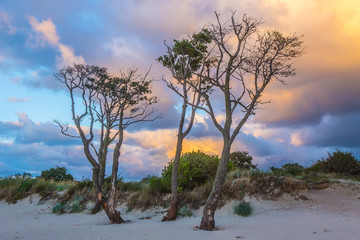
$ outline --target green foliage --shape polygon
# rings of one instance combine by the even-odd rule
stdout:
[[[187,217],[193,217],[194,215],[192,210],[190,206],[189,208],[189,206],[185,204],[186,205],[181,206],[183,207],[178,208],[178,216]]]
[[[230,164],[233,164],[234,166],[234,170],[235,168],[244,169],[255,169],[256,167],[257,166],[252,163],[253,158],[249,154],[247,151],[244,151],[240,152],[239,151],[231,153],[230,158]],[[232,168],[231,170],[233,170]]]
[[[34,180],[36,179],[26,179],[22,181],[21,181],[16,190],[17,193],[21,194],[26,192],[30,190],[36,181]]]
[[[289,163],[282,165],[281,168],[270,167],[270,170],[274,173],[272,174],[283,176],[297,176],[301,175],[305,168],[297,163]]]
[[[155,176],[151,176],[149,179],[149,186],[152,191],[159,193],[170,193],[171,191],[171,184],[164,178]]]
[[[235,214],[245,217],[250,216],[252,214],[252,210],[253,211],[251,206],[250,203],[246,202],[240,202],[234,206],[233,209]]]
[[[73,176],[72,175],[67,173],[67,169],[64,167],[57,167],[55,168],[50,168],[49,170],[45,170],[41,172],[41,177],[47,180],[62,181],[70,180],[74,180]]]
[[[66,212],[65,209],[66,211],[66,205],[63,203],[57,203],[52,209],[52,213],[57,214],[62,214]]]
[[[172,71],[173,77],[180,81],[184,79],[191,78],[193,72],[200,68],[203,58],[203,54],[207,53],[207,44],[211,42],[210,30],[204,29],[198,33],[194,33],[190,39],[184,39],[179,41],[174,39],[174,45],[170,47],[168,45],[168,50],[166,55],[161,56],[156,59],[166,67]]]
[[[57,184],[54,182],[48,180],[42,179],[37,179],[36,184],[34,184],[33,188],[34,192],[39,194],[43,197],[51,195],[56,189],[57,188]]]
[[[118,189],[119,189],[124,192],[129,191],[138,191],[142,189],[145,185],[145,183],[141,182],[127,182],[119,181],[118,184]]]
[[[183,154],[180,159],[179,168],[179,175],[178,179],[179,183],[179,189],[187,190],[192,189],[196,186],[201,185],[208,181],[214,179],[219,161],[219,156],[211,156],[204,153],[200,151],[192,152]],[[162,177],[169,188],[170,188],[171,184],[171,175],[173,164],[171,161],[168,166],[163,169],[162,173]]]
[[[359,175],[360,173],[360,164],[358,160],[353,156],[351,152],[344,152],[337,150],[338,151],[331,153],[333,154],[328,153],[328,157],[325,159],[320,160],[306,170],[309,171],[318,172],[331,173],[345,174],[354,175]]]

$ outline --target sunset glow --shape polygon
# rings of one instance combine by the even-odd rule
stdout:
[[[159,174],[162,168],[174,157],[179,116],[179,98],[161,81],[162,77],[171,78],[171,73],[154,59],[165,53],[164,39],[169,43],[174,39],[181,39],[199,30],[205,25],[216,22],[214,11],[219,12],[224,22],[234,10],[239,20],[243,13],[263,20],[262,29],[276,29],[287,34],[304,35],[304,55],[295,61],[296,76],[286,79],[286,85],[275,81],[263,94],[263,100],[271,102],[261,106],[243,128],[231,150],[248,151],[260,168],[266,169],[273,164],[277,166],[287,162],[297,162],[308,165],[338,149],[353,152],[359,159],[360,153],[360,17],[360,5],[358,0],[292,0],[218,1],[186,0],[110,1],[88,0],[70,1],[21,0],[17,1],[0,1],[0,77],[1,81],[0,96],[1,107],[0,122],[0,177],[25,172],[37,175],[43,170],[57,165],[66,167],[76,178],[91,176],[91,168],[83,153],[80,141],[61,135],[59,127],[52,121],[55,119],[72,124],[69,98],[63,86],[56,81],[53,75],[59,67],[78,63],[103,66],[115,74],[134,66],[144,73],[151,67],[149,77],[156,80],[153,85],[153,94],[159,97],[159,102],[153,107],[165,116],[161,119],[127,129],[120,162],[120,174],[127,179],[140,179],[145,176]],[[219,154],[222,146],[221,136],[209,117],[199,110],[193,129],[184,142],[183,152],[200,150],[213,155]],[[224,116],[220,111],[217,117],[220,121]],[[217,99],[220,105],[223,99]]]

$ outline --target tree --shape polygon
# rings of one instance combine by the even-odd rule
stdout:
[[[171,179],[171,192],[172,194],[170,206],[166,216],[161,221],[168,221],[175,220],[177,216],[179,199],[178,188],[178,172],[180,159],[182,151],[182,147],[183,141],[192,128],[196,111],[200,103],[201,95],[206,91],[199,92],[191,90],[191,86],[187,81],[191,81],[197,88],[201,89],[201,83],[198,78],[193,78],[193,72],[197,71],[200,67],[205,54],[207,53],[207,43],[210,43],[209,31],[204,28],[201,32],[192,35],[191,39],[184,39],[180,41],[174,40],[174,45],[172,46],[165,45],[167,49],[166,55],[161,56],[157,60],[163,64],[167,68],[171,71],[172,75],[176,82],[174,83],[164,78],[163,79],[169,88],[182,98],[182,103],[181,114],[178,129],[176,149],[173,163]],[[186,129],[185,126],[185,121],[187,113],[189,100],[191,102],[190,119]]]
[[[230,163],[231,161],[234,165],[234,167],[241,169],[255,169],[256,167],[257,166],[252,163],[252,156],[246,151],[241,151],[243,152],[237,151],[230,154]]]
[[[69,127],[57,121],[63,134],[72,137],[77,137],[81,139],[84,149],[85,155],[93,168],[93,186],[96,197],[112,223],[120,223],[124,222],[119,213],[115,208],[116,186],[117,181],[118,163],[125,129],[135,123],[145,121],[152,121],[161,116],[150,119],[150,116],[154,113],[154,109],[149,109],[150,105],[156,102],[156,97],[148,97],[151,93],[150,84],[152,82],[146,79],[147,74],[143,77],[137,73],[137,69],[132,69],[125,73],[121,71],[120,76],[111,76],[107,73],[107,69],[96,66],[75,65],[72,67],[66,67],[60,70],[55,76],[58,80],[66,86],[70,95],[72,117],[79,136],[75,136],[68,133]],[[103,192],[102,185],[104,180],[107,154],[109,146],[115,140],[109,195],[105,196]],[[99,134],[95,129],[95,123],[98,123],[100,127]],[[79,94],[82,105],[78,103],[78,99],[75,94]]]
[[[73,176],[71,174],[67,173],[67,169],[64,167],[58,167],[54,168],[50,168],[49,170],[46,170],[42,171],[40,177],[44,178],[46,180],[63,181],[70,180],[74,180]],[[25,174],[24,172],[23,177]]]
[[[219,14],[215,13],[217,22],[208,27],[214,47],[203,62],[205,69],[200,77],[203,82],[213,90],[204,95],[204,106],[198,107],[209,115],[213,123],[222,135],[223,143],[220,160],[212,189],[204,208],[200,229],[207,230],[213,230],[215,226],[215,213],[225,179],[229,162],[231,146],[243,125],[259,106],[265,102],[261,100],[261,95],[270,82],[279,81],[283,84],[284,78],[294,75],[295,71],[290,61],[302,54],[302,44],[301,37],[295,35],[285,36],[277,31],[270,31],[260,32],[259,27],[261,21],[244,15],[240,21],[235,20],[235,11],[228,22],[221,23]],[[197,86],[191,85],[198,91],[202,91]],[[220,96],[224,101],[220,101],[215,96]],[[219,112],[223,115],[218,119]],[[219,107],[219,102],[224,105]]]

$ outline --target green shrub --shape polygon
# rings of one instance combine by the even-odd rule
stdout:
[[[293,176],[297,176],[302,174],[301,173],[304,171],[304,167],[300,165],[297,163],[288,163],[286,164],[285,164],[280,168],[284,169],[285,172]]]
[[[281,168],[270,167],[270,170],[274,173],[272,174],[283,176],[291,175],[292,176],[297,176],[301,175],[305,168],[297,163],[289,163],[282,165]]]
[[[149,186],[151,190],[156,192],[159,193],[170,193],[171,191],[171,184],[163,178],[161,177],[153,176],[149,178]]]
[[[326,161],[324,160],[319,160],[311,166],[305,169],[306,174],[307,173],[316,172],[322,172],[324,173],[329,172],[329,169]]]
[[[186,205],[181,206],[183,207],[178,208],[178,216],[186,217],[190,217],[194,216],[194,215],[192,211],[191,207],[189,207],[189,206],[185,204]]]
[[[64,167],[57,167],[55,168],[50,168],[49,170],[45,170],[41,172],[41,177],[47,180],[62,181],[70,180],[74,180],[73,176],[72,175],[67,173],[67,169]]]
[[[245,217],[250,216],[252,213],[252,208],[250,204],[251,203],[245,202],[240,202],[234,206],[233,209],[235,214]]]
[[[192,189],[196,186],[201,185],[210,180],[214,178],[216,173],[219,160],[219,156],[211,156],[204,153],[200,151],[194,152],[192,152],[183,154],[180,159],[179,168],[179,175],[178,179],[179,183],[179,189],[185,189],[187,190]],[[173,162],[170,162],[168,166],[164,168],[161,175],[163,179],[166,186],[170,189],[171,183],[171,176],[172,172]]]
[[[234,170],[235,168],[242,169],[255,169],[256,167],[257,166],[252,163],[252,156],[250,156],[248,152],[244,151],[240,152],[239,151],[231,153],[230,158],[230,166],[231,170],[233,170],[231,166],[232,163],[234,166]]]
[[[65,209],[66,211],[66,205],[63,203],[57,203],[52,209],[52,213],[57,214],[62,214],[66,212]]]
[[[306,170],[308,171],[321,172],[328,173],[349,174],[349,175],[354,174],[360,174],[360,164],[358,160],[353,156],[351,152],[344,152],[337,150],[338,151],[331,153],[333,154],[328,153],[328,158],[324,159],[318,161],[313,165]]]

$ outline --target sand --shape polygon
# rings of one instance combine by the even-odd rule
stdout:
[[[343,182],[327,189],[314,191],[307,190],[291,195],[285,195],[276,201],[268,201],[247,197],[254,208],[254,214],[246,218],[233,215],[232,206],[237,202],[230,202],[216,212],[216,225],[221,230],[209,232],[198,230],[193,226],[199,225],[201,218],[201,209],[195,211],[195,217],[185,217],[173,222],[161,222],[164,209],[157,208],[144,212],[135,211],[125,214],[126,205],[118,208],[124,212],[123,218],[132,222],[118,225],[111,225],[103,212],[93,215],[83,213],[58,215],[50,214],[54,202],[48,202],[41,205],[37,204],[39,199],[36,195],[10,205],[4,202],[0,202],[0,239],[38,239],[83,239],[92,240],[125,239],[129,240],[138,239],[194,239],[205,240],[218,239],[222,240],[229,239],[266,239],[270,240],[289,239],[293,240],[318,239],[330,240],[335,239],[360,240],[360,184]],[[140,217],[151,217],[141,221]]]

